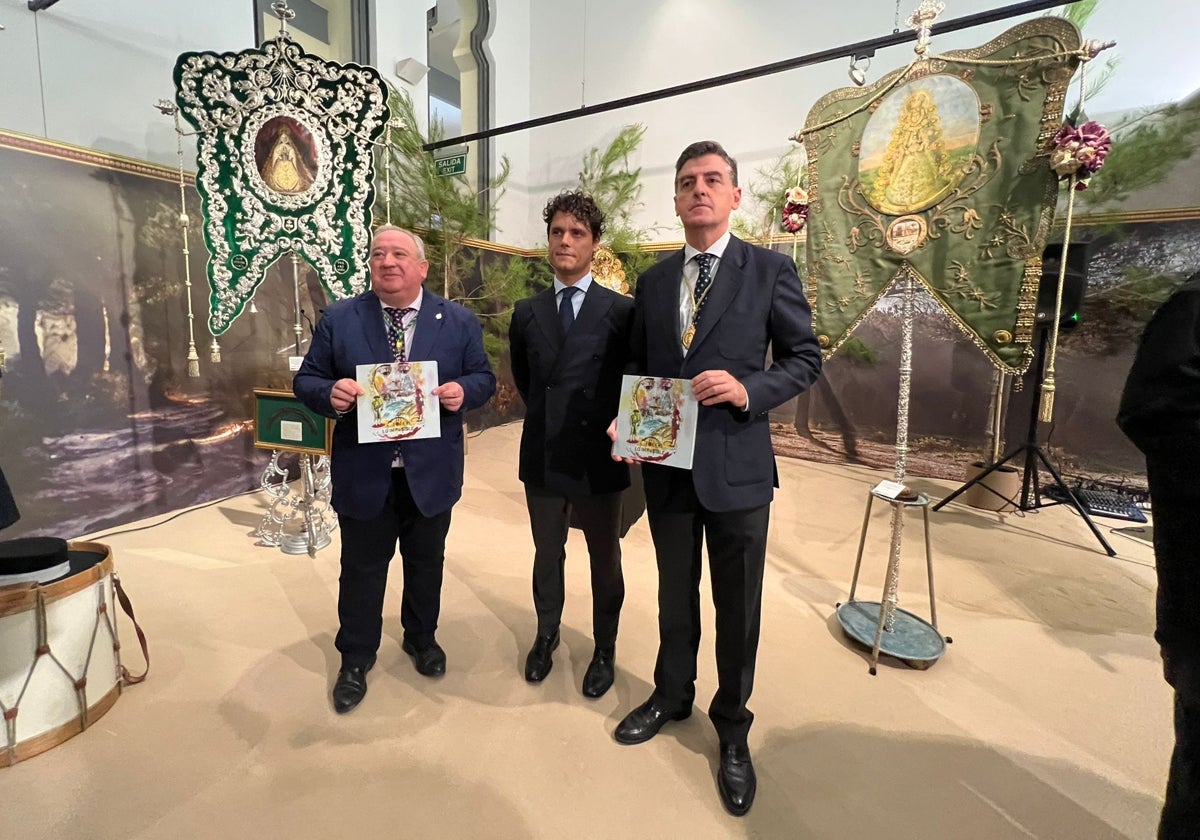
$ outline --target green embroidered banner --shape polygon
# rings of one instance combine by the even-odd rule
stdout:
[[[1049,169],[1050,143],[1060,126],[1067,87],[1081,58],[1078,28],[1062,18],[1043,17],[1016,26],[981,48],[921,59],[866,88],[842,88],[823,97],[810,112],[805,128],[810,200],[807,240],[808,287],[819,339],[827,356],[834,353],[897,277],[910,271],[999,369],[1022,373],[1031,362],[1034,319],[1043,254],[1058,194],[1058,179]]]
[[[339,64],[311,55],[282,33],[258,49],[235,53],[183,53],[175,65],[176,100],[183,115],[199,132],[197,188],[202,198],[204,240],[209,248],[210,330],[214,337],[224,332],[247,305],[269,266],[284,254],[296,252],[313,266],[327,292],[335,299],[354,295],[366,287],[366,261],[370,232],[370,207],[373,200],[373,141],[383,133],[388,117],[386,86],[376,69]]]

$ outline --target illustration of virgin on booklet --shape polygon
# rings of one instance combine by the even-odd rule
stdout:
[[[420,361],[416,362],[391,362],[356,366],[356,380],[365,390],[357,399],[358,429],[358,443],[384,442],[435,437],[440,436],[440,420],[439,401],[431,392],[438,384],[437,361]]]
[[[617,419],[617,438],[613,446],[613,454],[639,461],[686,469],[691,469],[695,442],[698,408],[689,380],[657,377],[624,375]]]

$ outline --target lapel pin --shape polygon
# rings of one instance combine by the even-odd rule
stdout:
[[[438,320],[442,319],[442,312],[441,314],[440,312],[435,315],[435,319]]]

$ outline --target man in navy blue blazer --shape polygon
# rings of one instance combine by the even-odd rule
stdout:
[[[494,394],[496,382],[483,346],[481,326],[472,312],[421,287],[429,268],[419,236],[388,224],[375,231],[370,250],[371,290],[329,306],[318,323],[308,352],[292,384],[295,395],[314,411],[336,419],[331,459],[332,506],[338,514],[342,545],[338,608],[340,626],[335,644],[343,659],[332,693],[335,711],[345,713],[357,706],[366,693],[366,674],[374,664],[381,638],[383,605],[388,569],[398,543],[403,563],[401,618],[404,651],[413,657],[418,673],[432,677],[444,674],[447,657],[434,638],[439,615],[445,544],[453,506],[461,495],[464,466],[463,412],[483,405]],[[400,360],[437,362],[439,385],[431,392],[440,400],[440,437],[393,442],[360,444],[357,433],[356,398],[365,391],[355,380],[356,366]]]
[[[729,233],[730,214],[740,203],[736,161],[716,142],[703,140],[684,149],[675,166],[675,208],[685,231],[685,248],[647,270],[637,281],[629,373],[689,379],[699,406],[692,470],[649,464],[642,466],[648,518],[657,561],[660,642],[652,696],[623,719],[613,734],[620,744],[638,744],[653,738],[665,723],[691,715],[700,637],[700,593],[702,543],[707,544],[715,613],[718,690],[708,709],[721,746],[717,784],[723,805],[737,817],[748,813],[756,793],[756,777],[746,740],[754,716],[747,707],[754,680],[770,506],[778,481],[767,412],[801,393],[818,380],[822,356],[812,328],[812,316],[793,260],[777,252],[745,243]],[[615,440],[615,420],[608,433]]]

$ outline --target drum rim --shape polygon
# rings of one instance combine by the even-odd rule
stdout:
[[[111,547],[102,543],[86,541],[68,541],[68,551],[95,553],[102,556],[101,561],[83,571],[49,584],[23,583],[0,587],[0,618],[27,611],[35,607],[40,595],[44,603],[51,603],[89,588],[98,581],[112,574],[114,565]]]
[[[115,685],[87,709],[85,725],[83,716],[78,715],[64,723],[28,739],[6,747],[0,743],[0,768],[9,767],[47,751],[69,740],[92,726],[113,707],[122,691],[122,685],[119,678]]]

